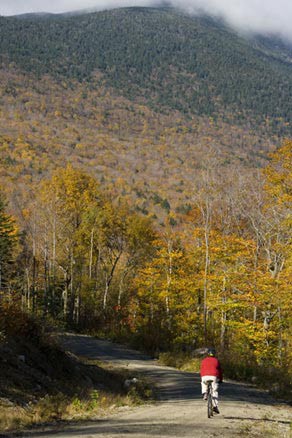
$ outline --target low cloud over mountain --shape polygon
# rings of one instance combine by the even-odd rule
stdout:
[[[171,6],[185,10],[191,13],[203,12],[212,15],[224,18],[228,24],[243,32],[262,33],[271,33],[278,34],[292,42],[292,4],[291,0],[183,0],[169,0],[167,3]],[[0,15],[11,15],[32,12],[54,12],[58,13],[87,8],[97,10],[130,6],[150,6],[157,5],[157,1],[149,0],[44,0],[28,0],[24,3],[23,0],[2,0],[0,7]]]

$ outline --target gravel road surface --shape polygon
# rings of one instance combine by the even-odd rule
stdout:
[[[159,438],[174,438],[185,437],[200,438],[219,437],[223,438],[246,437],[268,437],[292,438],[291,422],[292,418],[292,408],[286,404],[277,402],[270,397],[267,392],[255,389],[251,386],[228,381],[221,386],[219,404],[220,414],[208,420],[206,412],[206,403],[201,399],[199,374],[182,372],[172,368],[158,365],[156,361],[142,354],[122,346],[83,335],[68,334],[61,337],[65,349],[77,355],[109,362],[120,367],[125,367],[136,372],[140,372],[155,384],[159,393],[159,401],[146,405],[134,408],[123,408],[109,417],[76,424],[62,424],[28,432],[21,435],[36,438],[54,437],[67,438]]]

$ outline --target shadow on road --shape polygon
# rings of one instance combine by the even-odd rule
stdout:
[[[134,350],[130,350],[125,347],[102,340],[98,340],[87,336],[70,334],[61,336],[61,341],[65,349],[75,354],[89,358],[104,361],[108,361],[119,367],[125,367],[134,373],[140,373],[155,385],[159,394],[159,401],[149,407],[150,411],[146,409],[141,415],[134,418],[135,412],[126,418],[119,418],[115,416],[108,419],[79,422],[63,422],[53,425],[40,425],[36,429],[13,436],[30,437],[60,437],[69,438],[86,436],[131,437],[145,436],[192,437],[218,436],[218,426],[222,437],[236,437],[240,432],[240,428],[237,422],[248,421],[269,424],[278,424],[289,427],[289,421],[266,418],[257,418],[260,413],[254,419],[244,408],[254,409],[255,405],[266,405],[270,406],[278,404],[264,391],[258,390],[250,385],[244,385],[234,382],[226,382],[220,387],[219,394],[222,414],[208,420],[205,410],[206,402],[202,401],[200,382],[200,376],[196,373],[182,372],[175,369],[159,365],[151,358]],[[159,409],[163,409],[158,416],[152,414]],[[230,413],[234,416],[224,416],[224,411]],[[235,428],[230,427],[231,422],[236,422]],[[229,424],[223,420],[232,420]],[[188,412],[187,418],[184,412]]]
[[[86,335],[66,334],[59,337],[64,348],[78,355],[93,359],[104,361],[108,361],[117,366],[126,367],[130,370],[140,373],[155,384],[158,390],[159,400],[166,402],[171,402],[197,400],[201,400],[201,391],[200,378],[197,373],[182,372],[175,369],[163,366],[159,366],[156,361],[152,358],[137,351],[129,349],[127,347],[104,340],[99,340]],[[267,392],[257,389],[250,385],[244,385],[234,382],[224,382],[219,389],[219,397],[224,401],[249,402],[266,405],[274,405],[278,403],[271,398]]]
[[[28,437],[39,437],[37,438],[54,436],[59,437],[77,437],[84,435],[88,437],[101,435],[110,437],[115,436],[166,436],[173,437],[188,436],[192,436],[192,432],[194,432],[194,423],[183,424],[180,422],[173,422],[169,423],[166,419],[160,422],[156,422],[152,420],[119,420],[110,419],[110,421],[104,420],[98,420],[81,424],[67,424],[62,426],[62,429],[58,430],[55,428],[43,430],[42,432],[38,431],[32,431],[15,436]],[[218,427],[214,422],[212,426],[211,420],[208,428],[208,432],[216,431]],[[202,431],[204,427],[204,423],[200,424],[197,421],[196,426]]]
[[[129,349],[127,347],[104,340],[100,340],[86,335],[70,334],[60,335],[59,338],[63,347],[71,351],[75,354],[87,357],[89,359],[116,362],[138,361],[153,362],[152,358],[137,351]]]

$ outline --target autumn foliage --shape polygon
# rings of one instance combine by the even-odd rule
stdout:
[[[207,159],[208,166],[202,168],[198,179],[194,183],[194,193],[188,210],[180,215],[179,222],[173,221],[174,215],[170,210],[160,226],[150,218],[135,212],[128,201],[104,190],[95,178],[71,166],[59,167],[50,178],[35,187],[35,196],[18,219],[22,227],[22,234],[19,238],[18,269],[5,270],[1,292],[6,301],[19,296],[24,311],[61,321],[69,326],[132,341],[141,348],[151,351],[192,349],[206,345],[214,344],[230,364],[237,362],[244,369],[243,377],[256,370],[264,370],[269,373],[287,372],[291,376],[291,265],[291,159],[292,141],[287,141],[271,157],[269,164],[261,174],[250,176],[224,174],[212,156]],[[11,239],[13,221],[3,212],[1,218],[4,234],[1,238],[12,255],[15,248],[15,238]]]

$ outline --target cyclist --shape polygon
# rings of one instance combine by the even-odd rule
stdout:
[[[201,377],[201,383],[203,399],[207,401],[207,381],[212,381],[212,388],[213,410],[215,413],[219,414],[218,403],[218,391],[219,383],[222,383],[223,379],[223,374],[220,362],[216,357],[216,352],[214,348],[209,348],[207,352],[207,357],[202,360],[201,365],[200,373]]]

